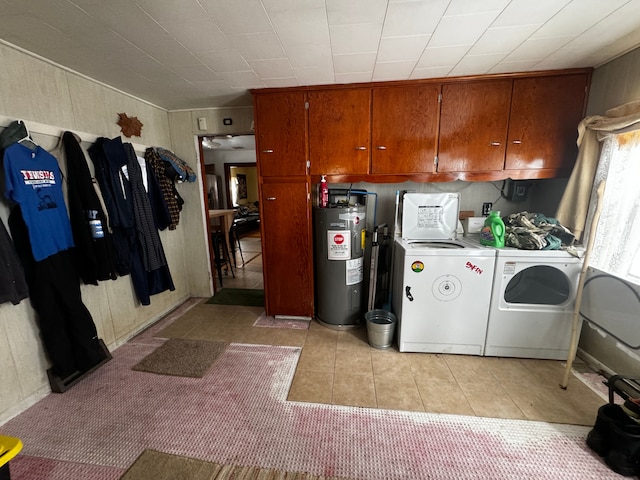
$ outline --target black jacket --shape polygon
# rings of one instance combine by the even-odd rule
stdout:
[[[93,181],[83,152],[74,135],[70,132],[65,132],[62,137],[66,162],[69,211],[70,222],[79,260],[78,266],[81,277],[84,283],[97,285],[99,280],[117,279],[114,263],[114,255],[112,238],[106,223],[105,213],[93,185]]]
[[[28,296],[28,290],[22,265],[16,251],[3,222],[0,221],[0,261],[3,265],[0,269],[0,303],[10,302],[15,305]]]

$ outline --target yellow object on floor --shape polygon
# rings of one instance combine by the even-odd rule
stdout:
[[[0,467],[4,466],[20,452],[23,446],[22,441],[17,438],[0,435]]]

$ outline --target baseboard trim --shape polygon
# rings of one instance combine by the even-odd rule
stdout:
[[[614,371],[606,365],[598,360],[594,357],[578,347],[577,356],[587,363],[590,366],[596,370],[600,370],[608,376],[615,375]]]
[[[0,426],[3,425],[26,410],[31,407],[51,393],[50,385],[47,383],[41,386],[38,390],[22,400],[17,404],[4,411],[0,416]]]

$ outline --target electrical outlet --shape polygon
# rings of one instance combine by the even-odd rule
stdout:
[[[487,217],[492,209],[492,202],[484,202],[482,206],[482,215]]]

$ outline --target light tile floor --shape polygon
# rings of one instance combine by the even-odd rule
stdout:
[[[584,425],[593,425],[598,407],[605,403],[607,399],[573,376],[566,391],[559,387],[566,363],[560,361],[436,354],[401,353],[395,348],[380,350],[369,346],[365,327],[336,332],[312,320],[308,330],[279,329],[254,327],[253,323],[263,308],[211,305],[200,303],[163,331],[162,336],[202,339],[242,343],[293,346],[302,348],[288,398],[293,401],[423,412],[442,413],[498,418],[533,420]],[[235,270],[236,278],[223,278],[224,288],[262,288],[262,259],[259,255]],[[245,259],[259,252],[259,238],[241,238]],[[591,371],[586,364],[577,360],[575,370]]]
[[[235,263],[233,257],[231,262],[233,273],[229,270],[223,270],[222,281],[222,286],[216,273],[215,280],[217,289],[224,288],[243,288],[262,289],[264,285],[263,280],[262,255],[261,252],[261,239],[258,233],[254,233],[244,236],[240,240],[240,245],[242,252],[236,248],[235,253]]]

